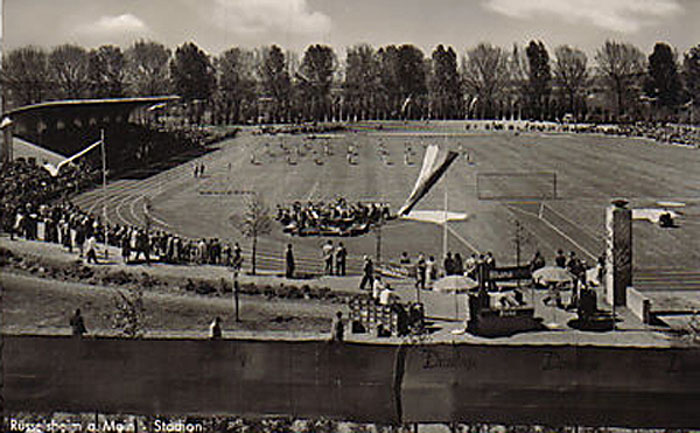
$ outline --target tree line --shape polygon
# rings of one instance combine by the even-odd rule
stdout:
[[[331,46],[315,44],[308,47],[301,57],[276,45],[252,49],[233,47],[217,55],[210,55],[191,41],[180,45],[173,51],[154,41],[137,41],[124,50],[114,45],[106,45],[90,50],[68,43],[48,50],[33,46],[17,48],[4,54],[0,77],[6,100],[14,107],[50,100],[179,94],[191,119],[198,123],[207,115],[210,122],[224,124],[255,121],[286,122],[340,120],[515,118],[538,120],[558,120],[566,116],[581,120],[616,121],[650,119],[679,121],[700,95],[700,45],[693,47],[679,59],[677,51],[667,43],[658,42],[648,56],[630,43],[607,40],[596,52],[591,62],[582,50],[567,45],[557,46],[551,54],[542,41],[533,40],[524,48],[515,44],[509,49],[482,43],[467,49],[460,59],[453,47],[438,45],[429,56],[412,44],[390,45],[378,48],[365,44],[350,46],[341,62]]]

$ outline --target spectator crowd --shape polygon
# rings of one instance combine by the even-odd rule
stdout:
[[[337,198],[336,200],[327,202],[308,202],[304,204],[298,201],[289,206],[277,205],[276,220],[285,227],[283,231],[292,235],[305,236],[314,235],[319,236],[354,236],[368,232],[373,226],[391,218],[390,207],[386,204],[357,202],[353,205],[343,198]]]

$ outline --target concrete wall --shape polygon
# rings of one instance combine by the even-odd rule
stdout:
[[[303,417],[331,416],[335,418],[388,422],[396,421],[393,394],[394,350],[386,347],[333,344],[322,342],[167,340],[130,341],[113,339],[80,340],[67,337],[5,337],[3,352],[6,408],[10,410],[41,409],[159,414],[204,414],[231,413],[244,415],[281,414]]]
[[[546,346],[466,345],[437,344],[415,345],[335,344],[319,341],[300,342],[241,340],[160,340],[74,339],[67,337],[5,336],[3,350],[5,407],[10,411],[46,409],[111,413],[182,414],[290,415],[297,417],[320,417],[367,422],[494,422],[596,425],[625,425],[643,427],[698,427],[700,417],[700,350]]]
[[[632,287],[628,287],[626,301],[628,309],[640,320],[645,324],[649,324],[651,320],[651,299],[647,297],[643,294]]]

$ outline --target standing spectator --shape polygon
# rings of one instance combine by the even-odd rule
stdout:
[[[465,263],[466,271],[467,276],[468,276],[473,279],[476,279],[477,273],[477,268],[478,256],[476,253],[472,253],[470,257],[467,259]]]
[[[556,255],[554,260],[557,267],[565,268],[567,260],[565,255],[564,254],[563,250],[559,249],[557,252],[557,255]]]
[[[232,251],[231,247],[229,243],[225,243],[222,248],[223,264],[227,266],[231,266],[232,260],[231,262],[232,256]]]
[[[545,267],[545,260],[543,256],[541,255],[540,250],[536,251],[533,257],[530,262],[530,271],[533,272],[544,267]]]
[[[72,329],[72,336],[80,337],[87,332],[81,312],[79,307],[75,312],[75,313],[70,319],[69,323]]]
[[[363,258],[364,262],[363,267],[363,276],[359,288],[361,290],[365,290],[366,285],[369,284],[371,289],[373,285],[373,264],[371,258],[366,255]]]
[[[18,210],[15,217],[15,221],[13,229],[10,233],[11,235],[11,240],[14,240],[14,235],[17,234],[22,237],[22,229],[24,225],[24,214],[20,211]]]
[[[86,245],[86,261],[88,264],[92,261],[94,264],[98,264],[96,253],[96,239],[94,234],[90,234],[87,240]]]
[[[210,325],[210,339],[213,340],[218,340],[222,338],[221,319],[218,315]]]
[[[336,274],[339,276],[346,276],[346,265],[347,251],[344,246],[342,242],[340,242],[337,248],[335,253],[336,267]]]
[[[233,252],[232,267],[233,265],[234,270],[239,271],[242,267],[243,262],[242,251],[237,241],[234,245]]]
[[[385,285],[382,280],[380,275],[377,275],[374,279],[372,286],[372,298],[377,302],[382,291],[385,287]]]
[[[127,264],[129,263],[130,255],[131,255],[130,240],[130,236],[128,231],[122,235],[121,242],[121,253],[124,263]]]
[[[416,268],[416,287],[422,290],[426,289],[427,265],[425,259],[422,253],[418,257]]]
[[[571,305],[576,306],[578,305],[579,291],[579,284],[585,283],[585,268],[580,259],[576,255],[574,251],[571,251],[570,254],[569,259],[566,265],[567,270],[573,275],[574,275],[574,279],[572,289],[572,294]]]
[[[79,257],[82,258],[84,253],[85,231],[84,226],[82,223],[78,223],[76,227],[75,242],[78,248],[79,252]]]
[[[322,253],[325,265],[325,275],[333,275],[333,256],[334,248],[331,240],[329,240],[322,246]]]
[[[496,261],[492,253],[493,252],[488,251],[484,260],[484,261],[488,269],[494,269],[496,266]]]
[[[453,262],[453,266],[454,274],[457,275],[463,275],[464,273],[464,269],[463,260],[459,252],[457,252],[454,256]]]
[[[454,264],[452,256],[452,253],[448,251],[445,258],[443,262],[444,267],[445,275],[449,276],[454,274]]]
[[[288,243],[285,255],[285,262],[286,266],[285,271],[285,277],[291,279],[294,275],[295,264],[294,255],[292,249],[292,243]]]
[[[401,253],[401,256],[399,262],[402,265],[410,265],[411,262],[407,252],[405,251]]]
[[[338,311],[335,316],[332,323],[331,332],[331,342],[344,342],[344,325],[342,317],[342,312]]]
[[[434,256],[431,255],[426,263],[426,276],[425,285],[428,290],[432,289],[432,285],[434,280],[436,280],[437,275],[436,262]]]

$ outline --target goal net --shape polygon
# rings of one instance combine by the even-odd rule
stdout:
[[[507,200],[530,199],[542,200],[547,199],[555,199],[557,196],[557,180],[556,173],[552,172],[487,172],[477,174],[476,182],[477,196],[480,200]]]

